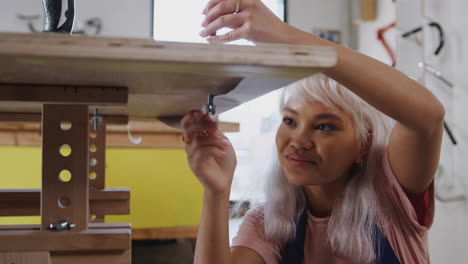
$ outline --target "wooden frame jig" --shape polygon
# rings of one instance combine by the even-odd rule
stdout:
[[[43,104],[41,125],[42,131],[42,190],[0,190],[0,200],[7,203],[0,207],[0,215],[36,215],[40,206],[41,225],[37,226],[0,226],[0,263],[59,263],[87,263],[99,260],[99,263],[118,263],[127,264],[131,262],[131,229],[129,224],[120,225],[110,224],[90,224],[90,205],[91,203],[91,214],[96,214],[95,222],[103,222],[105,213],[129,213],[129,189],[105,189],[105,124],[101,119],[96,123],[98,115],[89,120],[89,102],[101,105],[112,104],[125,104],[127,100],[126,88],[74,87],[70,93],[69,89],[42,86],[22,87],[22,92],[17,92],[14,86],[4,86],[0,92],[0,99],[4,101],[25,101]],[[27,89],[36,93],[23,94]],[[17,113],[16,118],[26,117]],[[28,115],[28,119],[35,119]],[[90,189],[92,194],[90,203]]]

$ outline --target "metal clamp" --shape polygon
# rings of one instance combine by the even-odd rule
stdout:
[[[99,114],[99,112],[98,108],[94,108],[93,114],[93,118],[92,116],[90,123],[91,122],[93,123],[93,127],[94,131],[97,131],[99,129],[99,125],[102,120],[102,118]]]
[[[60,232],[61,231],[69,231],[77,225],[73,224],[72,224],[66,221],[61,221],[56,224],[50,224],[49,226],[49,230],[54,231]]]
[[[65,13],[66,21],[59,27],[58,25],[60,21],[62,9],[62,0],[42,0],[45,13],[45,21],[44,32],[56,32],[69,33],[71,34],[73,27],[75,16],[75,0],[68,0],[68,8]]]
[[[214,99],[215,95],[213,95],[209,94],[207,99],[207,103],[205,107],[205,111],[207,115],[215,115],[216,113],[216,107],[214,103]]]

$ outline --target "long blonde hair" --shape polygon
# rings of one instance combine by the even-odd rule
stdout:
[[[373,245],[376,238],[373,226],[377,221],[377,213],[379,209],[379,204],[374,187],[374,179],[379,171],[379,162],[382,153],[381,149],[388,144],[389,133],[392,123],[391,119],[383,114],[346,88],[332,79],[322,74],[317,74],[295,83],[285,88],[280,100],[280,112],[288,101],[301,104],[319,101],[327,106],[337,108],[350,115],[354,123],[356,134],[356,140],[363,146],[370,143],[366,163],[361,167],[354,170],[347,185],[340,203],[333,210],[329,221],[327,235],[327,243],[335,255],[351,257],[358,262],[371,262],[376,256]],[[270,175],[265,187],[264,222],[266,238],[274,241],[285,242],[294,236],[298,217],[306,209],[307,201],[302,187],[291,184],[287,179],[282,170],[276,153],[276,158],[271,169]]]

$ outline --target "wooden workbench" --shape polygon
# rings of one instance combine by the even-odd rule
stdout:
[[[100,263],[130,263],[130,243],[131,233],[129,224],[106,224],[90,223],[90,210],[100,209],[98,218],[107,213],[117,211],[125,213],[128,208],[129,190],[105,190],[104,179],[105,124],[115,122],[122,116],[153,122],[156,118],[176,121],[189,110],[203,108],[209,95],[215,95],[216,113],[221,113],[238,105],[297,80],[332,66],[337,62],[335,52],[332,48],[278,45],[240,46],[158,42],[151,40],[107,38],[45,34],[22,34],[0,33],[0,116],[13,117],[18,122],[36,115],[42,115],[42,188],[40,192],[41,226],[8,226],[0,228],[0,259],[22,259],[25,264],[32,258],[37,263],[89,263],[91,257]],[[6,198],[18,197],[18,201],[29,201],[39,195],[37,190],[8,191]],[[11,215],[8,210],[16,211],[14,206],[0,209],[1,215]],[[97,107],[100,113],[93,115]],[[102,197],[96,202],[96,197]]]

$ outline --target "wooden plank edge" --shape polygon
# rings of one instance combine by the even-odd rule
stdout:
[[[131,248],[131,229],[88,229],[80,232],[67,231],[61,232],[38,231],[26,230],[14,230],[0,231],[0,252],[17,252],[40,251],[89,251],[112,250],[126,250]]]
[[[179,238],[194,239],[197,237],[198,230],[198,226],[180,226],[176,227],[167,227],[155,228],[137,229],[133,229],[132,234],[132,240],[142,240],[165,239],[175,239]]]

